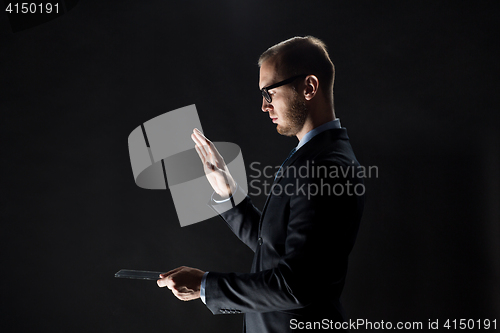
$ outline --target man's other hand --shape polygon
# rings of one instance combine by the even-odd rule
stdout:
[[[194,300],[200,297],[200,291],[202,278],[205,272],[195,268],[182,266],[160,275],[160,279],[156,281],[159,287],[168,287],[177,298],[184,301]]]
[[[218,151],[213,143],[202,134],[198,129],[194,129],[191,137],[195,144],[195,148],[203,164],[206,176],[209,182],[216,193],[223,198],[227,198],[232,195],[236,189],[236,183],[231,175],[223,158]]]

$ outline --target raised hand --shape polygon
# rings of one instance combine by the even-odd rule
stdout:
[[[231,175],[223,158],[217,150],[214,144],[201,133],[198,129],[194,129],[191,137],[195,143],[195,148],[202,162],[207,179],[216,193],[223,198],[227,198],[232,195],[236,189],[236,183]]]

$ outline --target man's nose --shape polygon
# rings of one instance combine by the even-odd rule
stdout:
[[[263,101],[262,106],[261,108],[263,112],[270,112],[268,111],[272,109],[272,104],[268,103],[267,101],[263,96]]]

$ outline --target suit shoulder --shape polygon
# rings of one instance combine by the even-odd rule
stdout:
[[[324,149],[319,150],[314,154],[309,159],[318,165],[335,165],[342,166],[355,165],[359,165],[359,164],[349,143],[347,140],[338,140],[324,147]]]

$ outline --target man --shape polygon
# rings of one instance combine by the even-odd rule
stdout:
[[[180,267],[162,275],[157,284],[161,287],[167,286],[181,300],[199,299],[201,291],[202,300],[214,314],[244,313],[246,333],[287,332],[302,328],[317,329],[330,329],[344,320],[342,307],[339,301],[346,275],[348,255],[353,247],[363,209],[363,185],[356,172],[349,172],[349,168],[357,168],[359,165],[350,146],[345,128],[341,128],[333,107],[334,68],[323,42],[310,36],[291,38],[268,49],[259,59],[260,73],[260,87],[263,97],[262,111],[268,112],[279,134],[298,137],[299,143],[281,167],[262,211],[257,210],[247,195],[237,206],[231,198],[242,193],[215,146],[195,128],[192,135],[196,149],[203,163],[206,175],[216,194],[211,200],[211,205],[228,224],[234,233],[255,252],[251,274],[204,272],[190,267]],[[308,175],[296,171],[302,167],[308,168]]]

